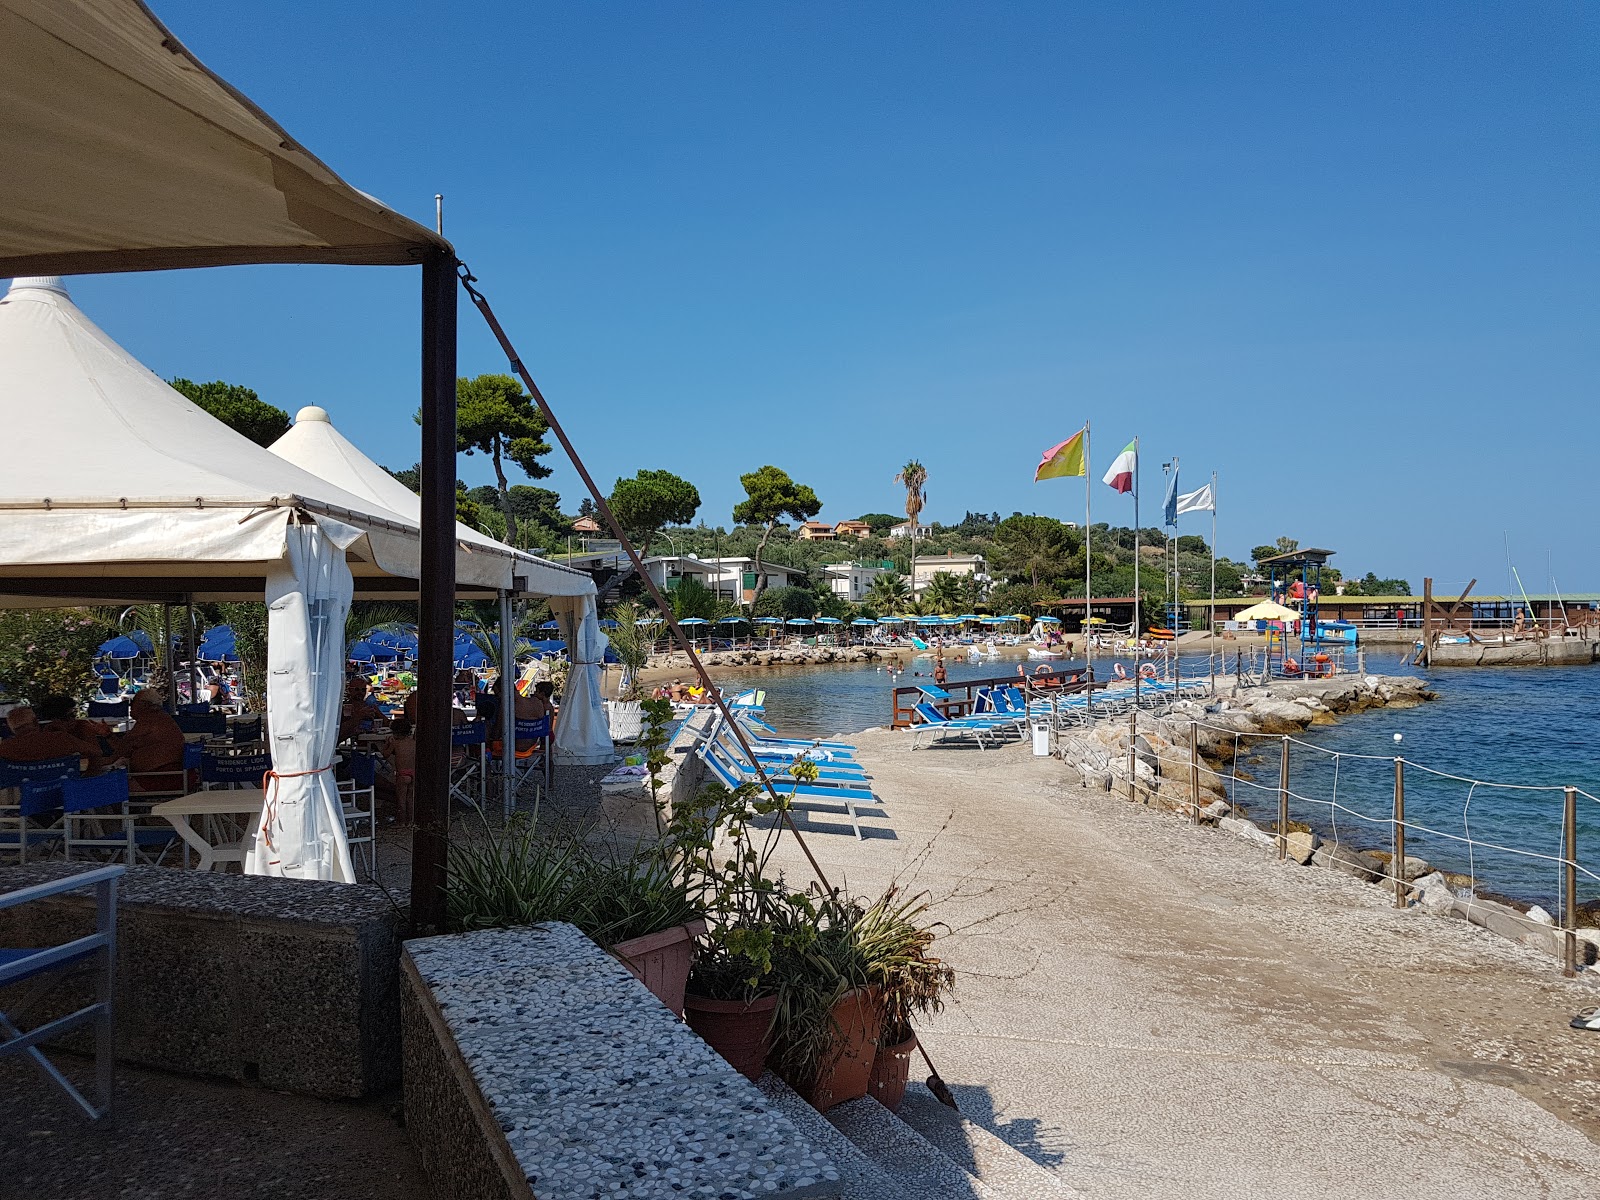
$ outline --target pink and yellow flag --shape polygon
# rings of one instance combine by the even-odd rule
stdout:
[[[1087,475],[1087,468],[1084,444],[1086,430],[1080,430],[1077,434],[1045,451],[1035,474],[1035,481],[1051,478]]]

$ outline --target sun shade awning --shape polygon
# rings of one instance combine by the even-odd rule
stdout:
[[[203,66],[139,0],[0,0],[0,201],[0,276],[117,272],[258,263],[416,264],[428,249],[449,249],[444,239],[345,183],[253,103]]]

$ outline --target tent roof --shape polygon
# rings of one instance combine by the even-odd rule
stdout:
[[[449,250],[445,240],[345,183],[253,103],[201,64],[139,0],[0,0],[0,163],[0,277],[46,272],[89,273],[263,263],[413,264],[429,249]]]
[[[28,602],[27,597],[65,597],[109,602],[177,598],[248,599],[262,596],[266,564],[282,559],[287,521],[310,518],[348,526],[347,550],[358,594],[415,594],[420,544],[416,522],[309,473],[250,441],[194,405],[134,359],[75,307],[58,277],[17,279],[0,303],[0,423],[5,428],[7,465],[0,481],[0,602]],[[511,577],[511,552],[482,548],[458,572],[466,590],[506,586]]]
[[[309,405],[297,413],[293,427],[269,447],[271,453],[413,525],[420,525],[420,498],[362,452],[333,425],[325,409]],[[473,547],[513,558],[513,574],[527,582],[518,589],[544,595],[580,595],[594,592],[594,580],[586,573],[567,568],[517,550],[458,522],[456,526],[457,539],[470,551]]]

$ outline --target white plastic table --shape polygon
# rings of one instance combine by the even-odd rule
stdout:
[[[264,789],[256,788],[205,790],[184,795],[152,806],[151,815],[163,818],[172,825],[180,838],[197,853],[196,870],[211,871],[217,864],[243,861],[253,837],[254,824],[258,824],[264,803]],[[247,816],[252,822],[252,832],[236,843],[211,843],[194,827],[191,818],[195,816],[230,816]]]

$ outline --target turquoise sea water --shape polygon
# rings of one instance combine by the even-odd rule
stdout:
[[[1290,753],[1291,818],[1374,849],[1389,849],[1396,752],[1408,759],[1405,778],[1407,820],[1434,832],[1409,831],[1406,851],[1447,870],[1476,872],[1482,888],[1554,908],[1559,888],[1556,864],[1527,855],[1560,855],[1563,784],[1600,796],[1600,666],[1555,669],[1434,671],[1425,675],[1441,699],[1410,710],[1374,710],[1309,730]],[[765,688],[769,720],[787,735],[844,735],[888,723],[893,677],[879,668],[785,666],[740,672],[737,685]],[[1253,780],[1241,781],[1235,793],[1258,820],[1270,821],[1276,811],[1279,753],[1277,742],[1241,757],[1240,769]],[[1578,795],[1578,860],[1600,875],[1600,802]],[[1016,662],[949,662],[951,680],[1015,675]],[[1600,882],[1580,876],[1578,894],[1583,901],[1600,899]],[[1403,673],[1397,662],[1368,658],[1373,672]],[[1488,783],[1527,785],[1551,790],[1489,787]],[[918,659],[912,668],[931,673],[931,659]],[[1185,664],[1188,672],[1205,670],[1203,658]],[[1525,853],[1510,853],[1482,843],[1493,843]],[[909,670],[897,682],[917,682]]]

